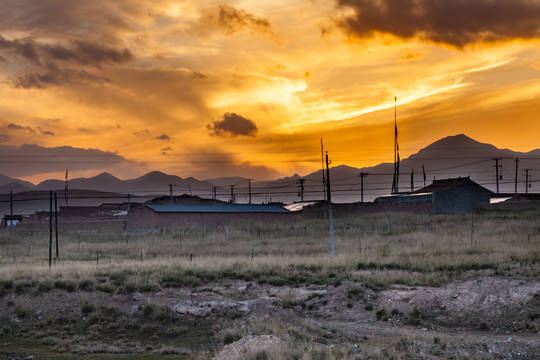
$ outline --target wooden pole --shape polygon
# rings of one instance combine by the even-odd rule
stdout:
[[[49,267],[53,266],[52,265],[52,219],[53,212],[52,199],[52,191],[50,191],[50,203],[49,222]]]
[[[57,195],[55,192],[54,196],[55,206],[55,231],[56,249],[56,258],[60,257],[59,256],[59,252],[58,233],[58,210],[57,199]]]
[[[330,180],[329,165],[328,154],[326,151],[326,167],[327,175],[326,179],[327,185],[327,194],[328,206],[329,226],[330,230],[331,246],[331,255],[333,256],[335,255],[334,238],[333,213],[332,215],[332,211],[331,192]]]

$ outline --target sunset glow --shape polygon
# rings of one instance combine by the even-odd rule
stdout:
[[[311,172],[320,168],[320,138],[333,159],[332,164],[362,167],[393,161],[394,95],[397,99],[397,112],[402,158],[438,139],[460,133],[501,148],[524,151],[540,148],[540,46],[540,3],[523,0],[478,0],[474,1],[398,0],[213,1],[133,0],[112,1],[28,0],[0,0],[0,154],[0,174],[36,182],[49,178],[63,178],[67,167],[72,177],[93,176],[105,171],[125,180],[155,170],[184,177],[193,176],[200,179],[224,176],[240,176],[261,180]]]

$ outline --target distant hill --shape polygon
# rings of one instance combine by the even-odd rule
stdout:
[[[0,194],[9,194],[10,192],[17,193],[31,190],[31,188],[23,185],[21,183],[17,182],[11,182],[13,183],[8,183],[0,185]]]
[[[35,186],[32,183],[14,178],[9,177],[2,174],[0,174],[0,185],[4,185],[14,183],[16,183],[28,188],[32,188]]]
[[[524,169],[532,169],[529,175],[532,182],[531,192],[540,192],[540,149],[525,153],[497,148],[493,145],[479,142],[464,135],[460,134],[441,139],[427,146],[400,162],[399,192],[417,190],[424,186],[424,168],[425,172],[425,184],[429,185],[433,179],[439,179],[470,176],[472,180],[493,191],[496,189],[494,158],[499,158],[500,174],[502,178],[499,182],[500,192],[513,192],[515,177],[515,159],[520,158],[518,173],[518,192],[525,192]],[[241,177],[221,177],[201,181],[192,177],[186,178],[155,171],[134,179],[122,180],[108,173],[102,173],[94,177],[73,179],[69,180],[69,190],[78,189],[140,195],[168,195],[171,183],[174,195],[188,194],[211,198],[215,186],[218,199],[229,201],[233,192],[236,202],[249,202],[248,179]],[[387,194],[391,191],[393,175],[393,163],[383,163],[373,167],[359,168],[342,165],[330,168],[333,202],[352,202],[360,200],[360,173],[370,173],[364,180],[364,201],[370,201],[379,196]],[[320,200],[326,197],[322,169],[303,176],[296,174],[292,176],[274,180],[251,183],[252,203],[273,201],[291,202],[300,200],[300,190],[299,179],[304,178],[304,200]],[[30,183],[0,175],[0,193],[21,192],[29,189],[47,191],[51,190],[64,191],[65,182],[61,180],[47,180],[35,186]]]

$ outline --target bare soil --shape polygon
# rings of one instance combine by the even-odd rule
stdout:
[[[7,289],[0,298],[0,359],[68,359],[76,354],[81,358],[147,358],[152,355],[161,358],[215,358],[220,360],[246,358],[255,352],[267,349],[294,349],[307,344],[330,349],[339,349],[344,358],[463,359],[540,359],[540,280],[536,278],[498,277],[487,274],[477,274],[471,278],[452,282],[442,287],[413,287],[396,285],[389,289],[377,291],[360,282],[344,281],[340,285],[280,286],[233,280],[228,280],[194,288],[166,288],[152,292],[121,294],[110,294],[96,290],[72,291],[53,289],[45,291]],[[270,333],[253,332],[254,324],[266,324],[288,326],[284,331],[274,330]],[[237,329],[242,336],[225,344],[219,335],[228,329]]]

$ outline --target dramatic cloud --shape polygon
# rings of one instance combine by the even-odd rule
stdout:
[[[221,4],[216,8],[209,8],[204,11],[201,17],[201,21],[204,25],[209,26],[218,27],[227,34],[232,34],[246,30],[263,33],[272,33],[272,27],[270,21],[264,18],[248,12],[244,10],[240,10],[231,5],[225,4]]]
[[[75,69],[61,69],[55,68],[41,74],[39,73],[31,73],[11,78],[8,81],[10,85],[16,88],[21,88],[28,89],[32,88],[43,89],[53,85],[62,85],[75,83],[81,81],[99,83],[103,83],[108,82],[108,79],[91,74],[83,70]]]
[[[242,116],[235,113],[225,113],[221,119],[214,121],[210,124],[207,127],[213,135],[225,137],[226,136],[236,137],[240,135],[245,136],[252,137],[256,137],[258,129],[254,121],[250,119],[245,118]]]
[[[69,62],[80,65],[88,65],[100,68],[102,64],[111,63],[122,64],[133,60],[134,58],[130,51],[126,48],[119,50],[96,43],[83,40],[73,41],[69,47],[58,45],[41,44],[30,39],[18,39],[10,41],[0,35],[0,51],[19,59],[25,60],[36,65],[46,66],[57,61]]]
[[[156,138],[156,139],[161,140],[169,140],[171,139],[167,134],[163,134],[157,137]]]
[[[30,134],[33,135],[37,135],[38,131],[41,135],[47,135],[51,136],[54,135],[54,132],[46,130],[43,130],[40,126],[35,129],[29,126],[25,126],[11,123],[7,126],[8,129],[13,130],[21,130],[26,131]]]
[[[454,0],[450,1],[432,0],[336,0],[340,6],[352,9],[354,13],[339,20],[339,25],[352,35],[364,38],[372,37],[377,33],[383,33],[390,34],[403,39],[410,39],[416,37],[461,48],[469,44],[480,42],[492,42],[516,39],[531,39],[540,36],[540,3],[536,1],[522,0]]]
[[[131,61],[135,58],[128,49],[119,50],[96,43],[84,40],[72,41],[69,47],[58,45],[42,44],[30,39],[7,40],[0,35],[0,53],[4,53],[13,61],[23,60],[44,72],[33,72],[22,75],[10,77],[9,82],[14,88],[37,88],[42,89],[52,85],[62,85],[81,81],[88,82],[108,82],[106,78],[89,73],[84,67],[92,67],[100,70],[103,64],[123,64]],[[65,65],[73,65],[77,68],[66,68]]]
[[[9,174],[14,177],[29,176],[36,174],[63,171],[67,168],[74,171],[78,170],[99,169],[106,167],[132,163],[123,157],[111,152],[102,151],[97,149],[85,149],[66,146],[49,148],[36,145],[31,145],[25,144],[20,146],[8,146],[0,145],[0,173],[5,174]]]

